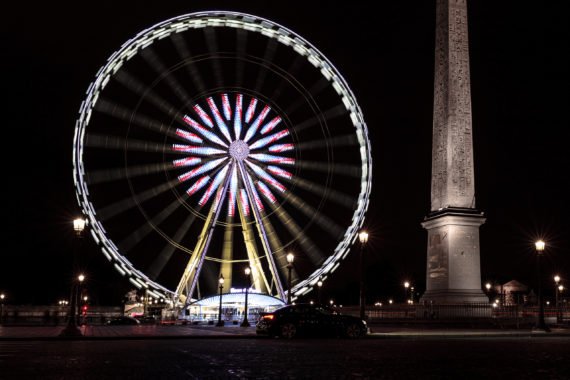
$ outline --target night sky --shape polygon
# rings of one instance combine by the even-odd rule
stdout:
[[[0,288],[13,304],[49,304],[67,296],[71,274],[71,255],[74,237],[71,220],[81,213],[76,203],[72,178],[72,138],[79,107],[97,71],[114,51],[140,31],[159,22],[181,14],[210,9],[243,11],[264,17],[288,27],[315,45],[343,74],[359,102],[370,132],[374,170],[372,192],[366,225],[371,235],[366,257],[369,301],[403,296],[402,282],[409,279],[420,291],[425,288],[426,232],[419,224],[429,212],[435,23],[435,1],[383,2],[374,11],[368,2],[353,1],[332,7],[330,2],[193,1],[181,2],[160,1],[151,5],[135,2],[117,7],[116,2],[86,2],[67,8],[49,2],[5,14],[1,39],[3,174],[2,185],[4,228],[0,265]],[[481,279],[502,282],[516,279],[535,288],[535,239],[542,238],[547,242],[544,270],[548,294],[552,277],[557,272],[570,285],[569,167],[568,134],[570,25],[564,2],[470,1],[469,28],[475,163],[476,205],[489,218],[481,228]],[[131,285],[111,267],[89,236],[82,241],[80,260],[88,277],[87,285],[96,304],[118,304]],[[324,285],[324,294],[346,304],[358,303],[358,251],[354,251]]]

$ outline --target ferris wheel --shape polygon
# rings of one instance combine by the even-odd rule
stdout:
[[[364,220],[371,187],[371,156],[367,128],[355,97],[340,73],[314,46],[292,31],[266,19],[242,13],[219,11],[188,14],[170,19],[139,33],[113,54],[97,74],[81,107],[75,130],[73,157],[75,187],[78,201],[91,226],[91,234],[110,263],[137,288],[145,289],[151,296],[188,304],[192,300],[215,292],[220,275],[224,277],[226,289],[244,286],[243,268],[251,267],[252,285],[258,291],[285,300],[289,291],[294,298],[307,294],[319,280],[326,280],[348,253]],[[291,251],[295,256],[291,290],[286,285],[288,265],[286,257]]]

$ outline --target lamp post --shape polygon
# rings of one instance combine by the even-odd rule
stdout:
[[[71,302],[67,325],[60,334],[60,336],[83,336],[77,325],[76,311],[78,302],[77,298],[78,286],[77,282],[82,283],[85,277],[82,273],[77,278],[72,279],[70,302]],[[78,248],[80,239],[82,239],[84,230],[86,225],[86,220],[82,218],[77,218],[73,220],[73,226],[76,238],[75,247],[73,254],[73,270],[76,270],[77,253],[75,252]]]
[[[405,294],[405,299],[406,303],[409,303],[408,292],[409,286],[410,288],[410,283],[407,281],[404,282]]]
[[[288,271],[288,289],[287,304],[291,306],[291,274],[293,266],[294,259],[294,255],[292,253],[288,253],[286,257],[288,263],[287,267]]]
[[[219,298],[220,298],[219,302],[218,321],[216,325],[217,326],[219,327],[224,326],[224,321],[222,321],[222,295],[224,280],[223,274],[220,274],[219,281],[218,279],[219,285]]]
[[[537,278],[538,284],[537,286],[538,290],[538,297],[539,309],[538,322],[536,328],[543,331],[548,332],[550,331],[548,327],[545,322],[544,315],[544,306],[542,297],[541,270],[541,258],[543,254],[545,247],[545,241],[540,240],[535,243],[535,247],[537,252],[537,274],[538,280]]]
[[[365,231],[361,231],[359,234],[359,239],[361,244],[360,249],[360,317],[363,321],[365,318],[365,300],[364,279],[364,266],[363,262],[364,250],[366,244],[368,240],[368,233]]]
[[[321,302],[321,289],[323,285],[323,283],[320,279],[317,283],[318,299],[318,303],[320,306]]]
[[[559,287],[560,277],[559,275],[555,275],[554,277],[555,285],[555,303],[557,309],[559,305]]]
[[[415,289],[412,285],[411,287],[410,300],[410,304],[414,304],[414,289]]]
[[[0,312],[0,325],[4,324],[3,323],[4,310],[4,306],[5,294],[3,293],[1,294],[0,295],[0,303],[1,307]]]
[[[245,297],[244,318],[242,324],[241,322],[241,327],[249,327],[250,325],[248,321],[248,291],[250,286],[251,288],[251,279],[250,277],[251,273],[251,269],[249,267],[245,268],[246,282]]]

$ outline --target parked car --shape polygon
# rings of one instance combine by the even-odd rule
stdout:
[[[139,325],[140,323],[137,319],[132,317],[126,316],[120,316],[115,318],[114,318],[106,322],[107,325]]]
[[[366,322],[356,317],[338,313],[337,311],[324,306],[307,304],[300,304],[296,305],[292,305],[281,308],[271,313],[262,313],[260,318],[256,326],[256,333],[262,335],[277,336],[289,339],[299,335],[343,337],[356,338],[364,336],[368,332]]]

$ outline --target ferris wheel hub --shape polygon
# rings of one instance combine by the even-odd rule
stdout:
[[[250,151],[248,144],[241,140],[236,140],[231,143],[229,149],[229,153],[231,157],[237,161],[241,161],[245,160],[248,156]]]

